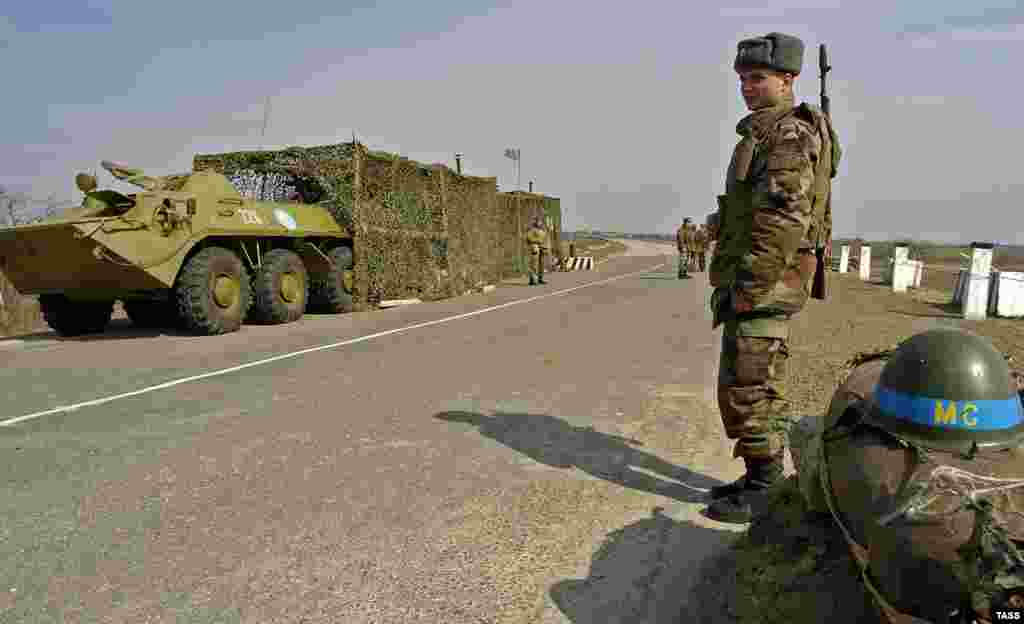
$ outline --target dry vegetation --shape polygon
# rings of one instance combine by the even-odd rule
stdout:
[[[40,330],[45,327],[37,302],[34,298],[20,296],[0,272],[0,298],[4,302],[0,307],[0,336],[8,336],[22,334]]]

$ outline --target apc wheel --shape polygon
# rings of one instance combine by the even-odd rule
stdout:
[[[311,286],[311,302],[316,310],[326,313],[340,313],[351,312],[353,308],[352,283],[353,256],[351,248],[344,246],[338,246],[326,253],[333,263],[325,273],[314,275]]]
[[[174,302],[158,301],[123,301],[123,307],[128,317],[135,326],[148,329],[169,328],[175,327],[177,323],[174,306]]]
[[[48,325],[61,336],[73,336],[103,332],[112,317],[114,301],[104,301],[96,302],[92,301],[80,302],[71,301],[63,294],[40,295],[39,301],[42,314]]]
[[[241,327],[251,302],[251,287],[248,273],[239,257],[230,250],[220,247],[207,247],[190,258],[180,273],[175,287],[174,298],[178,313],[184,327],[191,331],[207,335],[223,334],[236,331]]]
[[[269,324],[280,324],[298,321],[304,314],[309,292],[307,271],[300,257],[295,253],[286,249],[273,249],[265,254],[261,260],[262,265],[253,278],[254,303],[252,313],[253,321]]]

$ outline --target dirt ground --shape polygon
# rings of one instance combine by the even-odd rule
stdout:
[[[808,522],[803,515],[803,501],[790,482],[778,490],[770,515],[753,524],[726,555],[709,562],[697,591],[702,612],[696,621],[713,622],[809,624],[823,622],[846,624],[875,621],[873,610],[840,534],[830,521]],[[1018,362],[1024,361],[1024,319],[962,320],[959,309],[950,304],[957,266],[948,271],[925,271],[921,288],[898,294],[880,282],[881,272],[873,270],[874,280],[862,283],[856,274],[829,273],[828,298],[825,302],[813,300],[794,323],[791,345],[789,396],[795,403],[795,416],[823,413],[835,389],[844,378],[843,363],[856,352],[891,347],[912,335],[939,325],[955,325],[989,337],[998,348]]]

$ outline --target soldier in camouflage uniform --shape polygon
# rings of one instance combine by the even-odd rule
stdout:
[[[708,215],[705,221],[704,228],[706,239],[706,248],[713,258],[714,252],[717,247],[719,216],[717,212]]]
[[[703,227],[699,224],[695,226],[694,247],[696,270],[703,273],[706,269],[706,262],[707,244],[708,240],[707,235]]]
[[[529,285],[545,284],[544,277],[544,260],[550,246],[549,238],[541,217],[536,216],[527,232],[526,237],[530,253],[529,276]]]
[[[718,238],[708,277],[715,290],[711,299],[715,327],[724,322],[718,384],[718,400],[726,437],[735,441],[734,456],[744,459],[747,473],[736,482],[712,488],[707,515],[723,522],[749,523],[753,514],[751,504],[764,499],[759,494],[782,478],[787,425],[791,416],[780,385],[786,375],[790,321],[805,306],[815,265],[814,246],[827,222],[824,211],[840,155],[838,141],[827,118],[815,107],[805,104],[795,105],[792,83],[802,68],[804,45],[800,39],[777,32],[739,42],[734,66],[740,81],[742,94],[751,114],[740,121],[736,129],[740,137],[727,172],[726,194],[718,197]]]
[[[720,215],[716,212],[707,215],[705,223],[705,231],[708,237],[709,247],[717,241],[719,232]]]
[[[688,269],[692,259],[693,243],[693,232],[691,223],[691,219],[687,216],[677,231],[677,248],[679,253],[678,268],[678,279],[689,279]]]

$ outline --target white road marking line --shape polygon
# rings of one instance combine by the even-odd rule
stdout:
[[[700,493],[707,493],[711,490],[708,488],[702,488],[691,485],[685,482],[639,466],[629,465],[630,469],[644,474],[660,481],[681,486]]]
[[[266,364],[320,351],[346,346],[390,335],[470,317],[516,305],[562,295],[588,287],[604,284],[642,274],[664,266],[665,262],[646,269],[592,282],[578,286],[484,308],[470,312],[375,333],[347,340],[287,353],[235,366],[177,379],[136,390],[24,415],[0,421],[0,426],[9,426],[30,420],[59,413],[75,411],[82,408],[95,406],[160,390],[191,382],[202,380]]]

